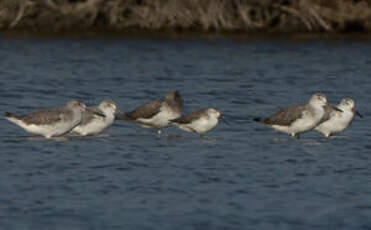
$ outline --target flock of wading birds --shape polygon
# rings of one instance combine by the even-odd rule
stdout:
[[[61,136],[82,136],[95,135],[101,132],[107,128],[116,120],[122,120],[134,122],[145,128],[156,128],[161,135],[161,129],[170,125],[174,125],[185,131],[197,133],[202,135],[215,127],[220,119],[224,120],[219,109],[210,107],[199,110],[186,115],[182,115],[183,103],[181,95],[176,91],[172,91],[167,93],[163,99],[156,99],[142,105],[127,113],[121,113],[118,109],[117,105],[111,100],[103,100],[97,107],[88,107],[82,102],[78,100],[69,100],[65,106],[44,109],[24,115],[17,115],[7,112],[5,114],[6,119],[18,125],[28,132],[49,138]],[[349,98],[345,98],[336,106],[328,103],[325,95],[321,93],[317,93],[312,96],[307,104],[300,104],[291,106],[281,110],[271,116],[255,118],[255,121],[260,122],[281,132],[287,133],[297,138],[302,133],[314,130],[319,132],[327,137],[345,130],[350,124],[355,114],[361,117],[363,116],[355,109],[355,104],[353,100]]]

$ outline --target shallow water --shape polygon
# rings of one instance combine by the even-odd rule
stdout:
[[[164,130],[163,136],[158,136],[155,130],[144,129],[132,123],[117,122],[98,137],[57,139],[49,140],[26,133],[20,128],[1,118],[0,167],[0,229],[260,229],[371,229],[371,223],[371,150],[370,138],[371,42],[359,41],[248,41],[214,40],[36,39],[12,39],[0,38],[0,104],[2,112],[27,113],[37,109],[61,105],[71,98],[81,99],[89,105],[95,105],[107,97],[116,101],[122,111],[128,111],[149,100],[161,97],[169,90],[178,89],[184,98],[186,113],[208,106],[219,107],[231,125],[221,123],[204,138],[170,127]],[[253,122],[253,117],[270,114],[287,105],[307,102],[312,93],[323,91],[331,102],[337,103],[344,97],[352,97],[364,118],[355,118],[349,129],[330,140],[316,133],[306,133],[298,140]]]

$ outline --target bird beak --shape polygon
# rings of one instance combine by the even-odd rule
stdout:
[[[91,109],[91,111],[95,114],[104,118],[106,117],[105,114],[100,111],[101,110],[95,109]]]
[[[230,125],[228,121],[227,123],[227,120],[223,117],[225,116],[220,116],[220,118],[225,124]]]
[[[363,118],[363,116],[357,111],[355,111],[355,114],[359,116],[361,118]]]
[[[123,113],[119,111],[119,113],[118,111],[115,115],[115,120],[124,120],[125,116],[126,117],[125,113]]]
[[[120,117],[122,116],[121,112],[117,112],[116,114],[115,112],[115,120],[121,120]]]
[[[116,118],[121,114],[123,113],[118,109],[117,109],[114,114],[115,115],[115,119]]]
[[[103,113],[94,111],[95,114],[104,118],[106,117],[104,113],[103,115]]]
[[[342,110],[335,106],[330,104],[327,105],[329,106],[333,109],[340,112],[344,112]]]

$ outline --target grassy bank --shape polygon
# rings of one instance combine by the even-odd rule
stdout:
[[[42,31],[57,32],[72,30],[97,30],[118,31],[133,30],[211,32],[312,32],[316,33],[331,32],[371,32],[371,0],[0,0],[0,31],[24,31],[29,32]]]

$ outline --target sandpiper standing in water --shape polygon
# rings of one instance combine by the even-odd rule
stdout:
[[[60,136],[68,132],[80,123],[86,108],[86,105],[80,101],[76,100],[69,100],[65,106],[46,109],[40,110],[29,114],[23,115],[17,115],[7,112],[5,114],[6,119],[16,124],[21,127],[26,131],[34,134],[38,134],[48,138]]]
[[[118,115],[117,118],[119,120],[126,120],[134,122],[145,128],[153,128],[158,129],[158,134],[161,134],[161,129],[169,125],[169,121],[180,117],[182,112],[183,106],[183,101],[181,96],[178,91],[172,91],[167,93],[164,99],[157,99],[144,104],[138,107],[132,111],[127,113]]]
[[[71,134],[74,134],[84,136],[97,134],[101,132],[112,124],[115,119],[115,116],[117,111],[117,107],[115,103],[111,100],[104,100],[96,107],[87,107],[83,115],[82,121],[76,127],[72,129]],[[97,115],[97,114],[102,114],[105,116]]]
[[[171,123],[175,125],[181,129],[186,131],[189,132],[194,132],[199,134],[202,135],[207,132],[214,128],[218,123],[221,113],[218,109],[214,108],[206,108],[191,113],[187,115],[185,115],[179,118],[171,120]]]
[[[363,117],[362,116],[359,112],[355,110],[355,103],[353,99],[348,98],[344,98],[336,107],[340,109],[343,112],[340,112],[329,106],[325,106],[325,117],[327,117],[326,121],[325,121],[321,123],[317,126],[316,125],[315,130],[321,133],[326,137],[330,137],[333,134],[341,132],[345,130],[350,124],[355,114],[356,114],[360,117]]]
[[[274,129],[281,132],[287,133],[297,138],[299,138],[300,133],[303,133],[311,130],[317,126],[321,122],[323,117],[325,114],[324,106],[327,105],[327,100],[325,95],[321,93],[315,93],[310,99],[308,104],[304,104],[294,105],[281,110],[273,115],[267,117],[263,117],[255,118],[254,120],[262,123],[273,128]]]

